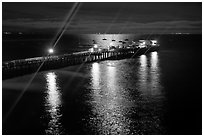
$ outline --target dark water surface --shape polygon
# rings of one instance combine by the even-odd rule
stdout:
[[[46,71],[38,73],[32,82],[24,92],[26,85],[33,75],[28,75],[6,80],[2,82],[3,122],[3,134],[201,134],[202,124],[202,94],[201,83],[202,79],[201,46],[201,40],[193,48],[191,44],[181,40],[173,44],[177,45],[182,44],[180,48],[174,46],[172,47],[166,43],[166,47],[157,52],[153,52],[148,54],[139,56],[133,59],[111,60],[91,63],[54,70]],[[18,103],[14,102],[19,99]]]

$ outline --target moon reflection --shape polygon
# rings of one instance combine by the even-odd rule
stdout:
[[[60,88],[58,87],[57,80],[57,74],[56,76],[55,72],[50,72],[46,74],[46,88],[45,105],[45,110],[47,115],[46,116],[48,119],[47,125],[47,129],[45,131],[46,135],[47,134],[53,135],[62,134],[62,125],[60,121],[62,116],[61,111],[60,113],[61,105],[61,97]]]

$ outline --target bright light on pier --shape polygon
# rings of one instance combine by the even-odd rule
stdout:
[[[112,43],[111,41],[110,46],[114,46],[113,41]]]
[[[54,51],[51,47],[48,51],[51,55]]]
[[[151,40],[153,46],[157,45],[157,40]]]
[[[96,44],[94,44],[94,48],[98,48],[98,45]]]
[[[94,52],[94,48],[90,48],[89,50],[90,52]]]

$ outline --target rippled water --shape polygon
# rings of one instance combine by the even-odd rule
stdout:
[[[162,102],[164,98],[162,94],[162,86],[159,77],[160,73],[158,68],[157,59],[158,59],[157,52],[151,53],[151,54],[150,60],[149,61],[145,55],[139,57],[136,62],[132,60],[127,60],[119,62],[108,62],[101,64],[96,63],[92,64],[92,69],[91,74],[92,78],[91,87],[90,101],[88,101],[92,109],[92,113],[90,121],[88,121],[93,128],[100,134],[148,134],[146,133],[154,134],[159,134],[162,128],[161,121],[161,116],[157,114],[162,113]],[[155,100],[157,100],[157,106],[152,106],[146,105],[150,103],[155,103]],[[147,68],[147,63],[150,61],[151,66]],[[134,69],[136,73],[129,71]],[[149,72],[152,75],[147,76]],[[139,66],[135,67],[137,63]]]
[[[69,129],[63,126],[63,123],[73,118],[68,115],[66,116],[67,112],[73,113],[75,105],[73,105],[78,101],[80,105],[80,108],[76,108],[79,112],[80,117],[76,118],[76,120],[65,124],[74,124],[81,123],[76,131],[72,132],[79,134],[86,134],[85,130],[89,130],[88,133],[93,134],[161,134],[165,131],[162,124],[163,102],[165,99],[163,92],[163,87],[160,81],[160,77],[161,73],[159,67],[158,52],[153,52],[147,56],[143,55],[135,59],[130,59],[115,61],[109,61],[97,62],[81,66],[52,71],[41,72],[33,82],[30,87],[26,92],[30,92],[35,87],[33,92],[37,92],[42,100],[41,108],[43,108],[40,118],[44,127],[44,134],[61,134],[72,133]],[[13,80],[17,85],[19,80],[25,82],[32,76],[25,76],[22,78],[17,78],[4,82],[8,84]],[[28,107],[40,107],[32,103],[31,106],[25,106]],[[73,69],[80,69],[72,73]],[[74,104],[70,107],[66,107],[66,105],[70,106],[74,101]],[[65,117],[68,117],[68,120],[64,121]],[[40,82],[42,85],[36,87]],[[65,92],[71,92],[73,93],[63,93]],[[29,127],[21,127],[26,129]],[[67,94],[72,94],[67,97]],[[28,126],[33,124],[31,122]]]
[[[47,113],[46,117],[48,118],[47,126],[48,126],[46,130],[45,131],[46,134],[61,134],[62,132],[62,126],[60,120],[62,116],[62,112],[61,114],[60,110],[62,106],[61,101],[61,94],[60,87],[59,87],[57,82],[57,77],[55,73],[56,72],[48,72],[46,75],[46,81],[47,81],[46,85],[47,89],[45,99],[45,103],[44,101],[45,106],[45,110]]]
[[[28,87],[24,94],[23,92],[26,85],[33,75],[28,75],[2,81],[3,121],[3,134],[200,134],[201,128],[202,109],[201,108],[202,103],[201,94],[201,80],[200,69],[201,63],[199,59],[200,55],[191,50],[187,51],[181,50],[162,50],[139,56],[133,59],[112,60],[90,63],[54,70],[46,71],[38,73],[32,83]],[[15,102],[19,97],[19,103]]]

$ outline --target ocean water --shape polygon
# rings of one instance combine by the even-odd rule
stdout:
[[[23,76],[5,80],[2,81],[2,124],[3,134],[59,134],[82,135],[91,135],[120,134],[124,135],[135,134],[155,135],[164,134],[202,134],[202,62],[202,47],[201,36],[196,35],[190,36],[170,35],[158,37],[161,47],[159,51],[146,54],[131,59],[115,60],[109,60],[67,67],[55,70],[44,71],[37,74],[33,81],[29,83],[32,78],[33,74]],[[86,36],[87,43],[92,41],[93,35]],[[130,40],[136,37],[122,37]],[[97,42],[104,38],[101,36]]]

